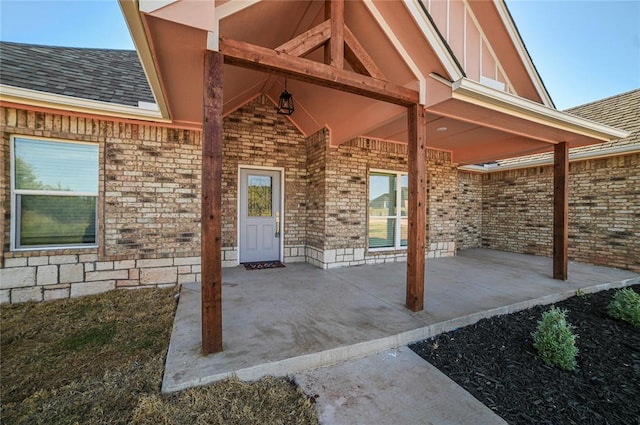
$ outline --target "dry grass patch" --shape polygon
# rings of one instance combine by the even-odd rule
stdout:
[[[175,424],[233,424],[238,423],[317,424],[315,411],[309,399],[287,380],[268,378],[256,383],[243,383],[233,379],[204,388],[193,389],[166,396],[159,394],[165,358],[175,310],[175,289],[145,289],[134,291],[117,291],[77,299],[3,306],[1,312],[0,348],[2,353],[0,375],[1,423],[6,424]]]

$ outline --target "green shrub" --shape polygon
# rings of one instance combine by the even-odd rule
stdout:
[[[640,328],[640,295],[630,288],[625,288],[617,291],[608,307],[608,312],[611,317],[629,322],[635,327]]]
[[[536,331],[532,334],[534,345],[540,356],[547,364],[559,367],[566,370],[574,370],[576,366],[576,357],[578,350],[575,344],[576,337],[572,331],[573,327],[566,321],[566,310],[561,310],[553,306],[549,311],[545,312],[537,325]]]

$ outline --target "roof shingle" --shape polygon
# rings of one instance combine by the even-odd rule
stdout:
[[[598,144],[570,149],[570,154],[585,154],[589,152],[597,152],[602,150],[627,146],[637,146],[640,150],[640,89],[630,91],[566,110],[567,113],[603,124],[628,131],[630,135],[626,138]],[[505,159],[497,161],[499,166],[515,166],[535,161],[550,160],[554,157],[552,153],[542,153],[513,158]]]
[[[61,47],[36,45],[8,42],[0,42],[0,83],[4,85],[34,90],[79,98],[132,106],[139,106],[138,101],[156,103],[135,51],[123,50]]]

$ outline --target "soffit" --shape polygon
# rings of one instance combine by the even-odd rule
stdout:
[[[202,106],[203,57],[207,46],[207,32],[146,14],[142,14],[144,23],[148,33],[155,63],[161,77],[163,89],[166,93],[172,118],[175,122],[193,125],[201,124]],[[403,108],[354,95],[288,79],[287,85],[294,98],[297,110],[289,119],[307,136],[326,126],[332,130],[332,142],[337,144],[371,129],[378,123],[385,123],[402,113]],[[310,1],[265,1],[256,3],[220,20],[218,35],[273,49],[324,21],[324,2]],[[345,5],[345,23],[389,81],[416,90],[420,89],[419,80],[376,19],[362,2],[347,1]],[[224,114],[228,114],[262,93],[276,101],[284,86],[284,79],[277,75],[224,65]],[[401,19],[394,17],[389,19],[401,27],[411,27],[410,32],[403,29],[396,35],[405,42],[420,44],[412,49],[428,58],[425,63],[438,63],[424,38],[410,41],[419,33],[406,10],[399,4],[400,8],[385,11],[385,20],[388,13],[406,15]],[[323,49],[319,48],[305,57],[318,62],[323,62]],[[354,110],[361,117],[357,120],[353,120]],[[443,72],[441,65],[432,70]]]
[[[555,142],[568,141],[572,147],[602,141],[567,130],[560,130],[547,122],[537,122],[526,116],[518,116],[456,98],[450,84],[436,84],[426,88],[429,123],[427,129],[427,147],[452,151],[454,161],[463,165],[550,150]],[[397,84],[419,89],[415,65],[423,75],[433,74],[447,75],[441,63],[402,2],[370,2],[367,7],[361,2],[346,2],[345,22],[388,79]],[[296,101],[296,111],[289,119],[307,136],[326,126],[331,130],[332,144],[336,145],[357,136],[362,136],[406,143],[406,110],[402,107],[335,90],[289,79],[287,86]],[[203,60],[207,45],[208,32],[148,15],[143,15],[155,63],[161,77],[162,87],[168,98],[172,117],[175,122],[199,125],[202,118]],[[323,2],[284,2],[268,1],[256,3],[222,19],[219,28],[219,35],[273,49],[325,20]],[[277,75],[224,65],[224,114],[229,114],[262,93],[275,101],[284,87],[284,79]],[[322,63],[323,52],[317,51],[307,57]],[[372,16],[371,7],[375,7],[379,16]],[[406,60],[406,54],[413,62],[412,69]],[[436,131],[445,126],[448,131]]]

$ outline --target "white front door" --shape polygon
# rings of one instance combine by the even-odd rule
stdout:
[[[255,169],[240,169],[240,178],[239,251],[240,263],[267,261],[275,261],[280,260],[280,245],[282,217],[280,209],[281,201],[280,194],[281,188],[279,171]]]

